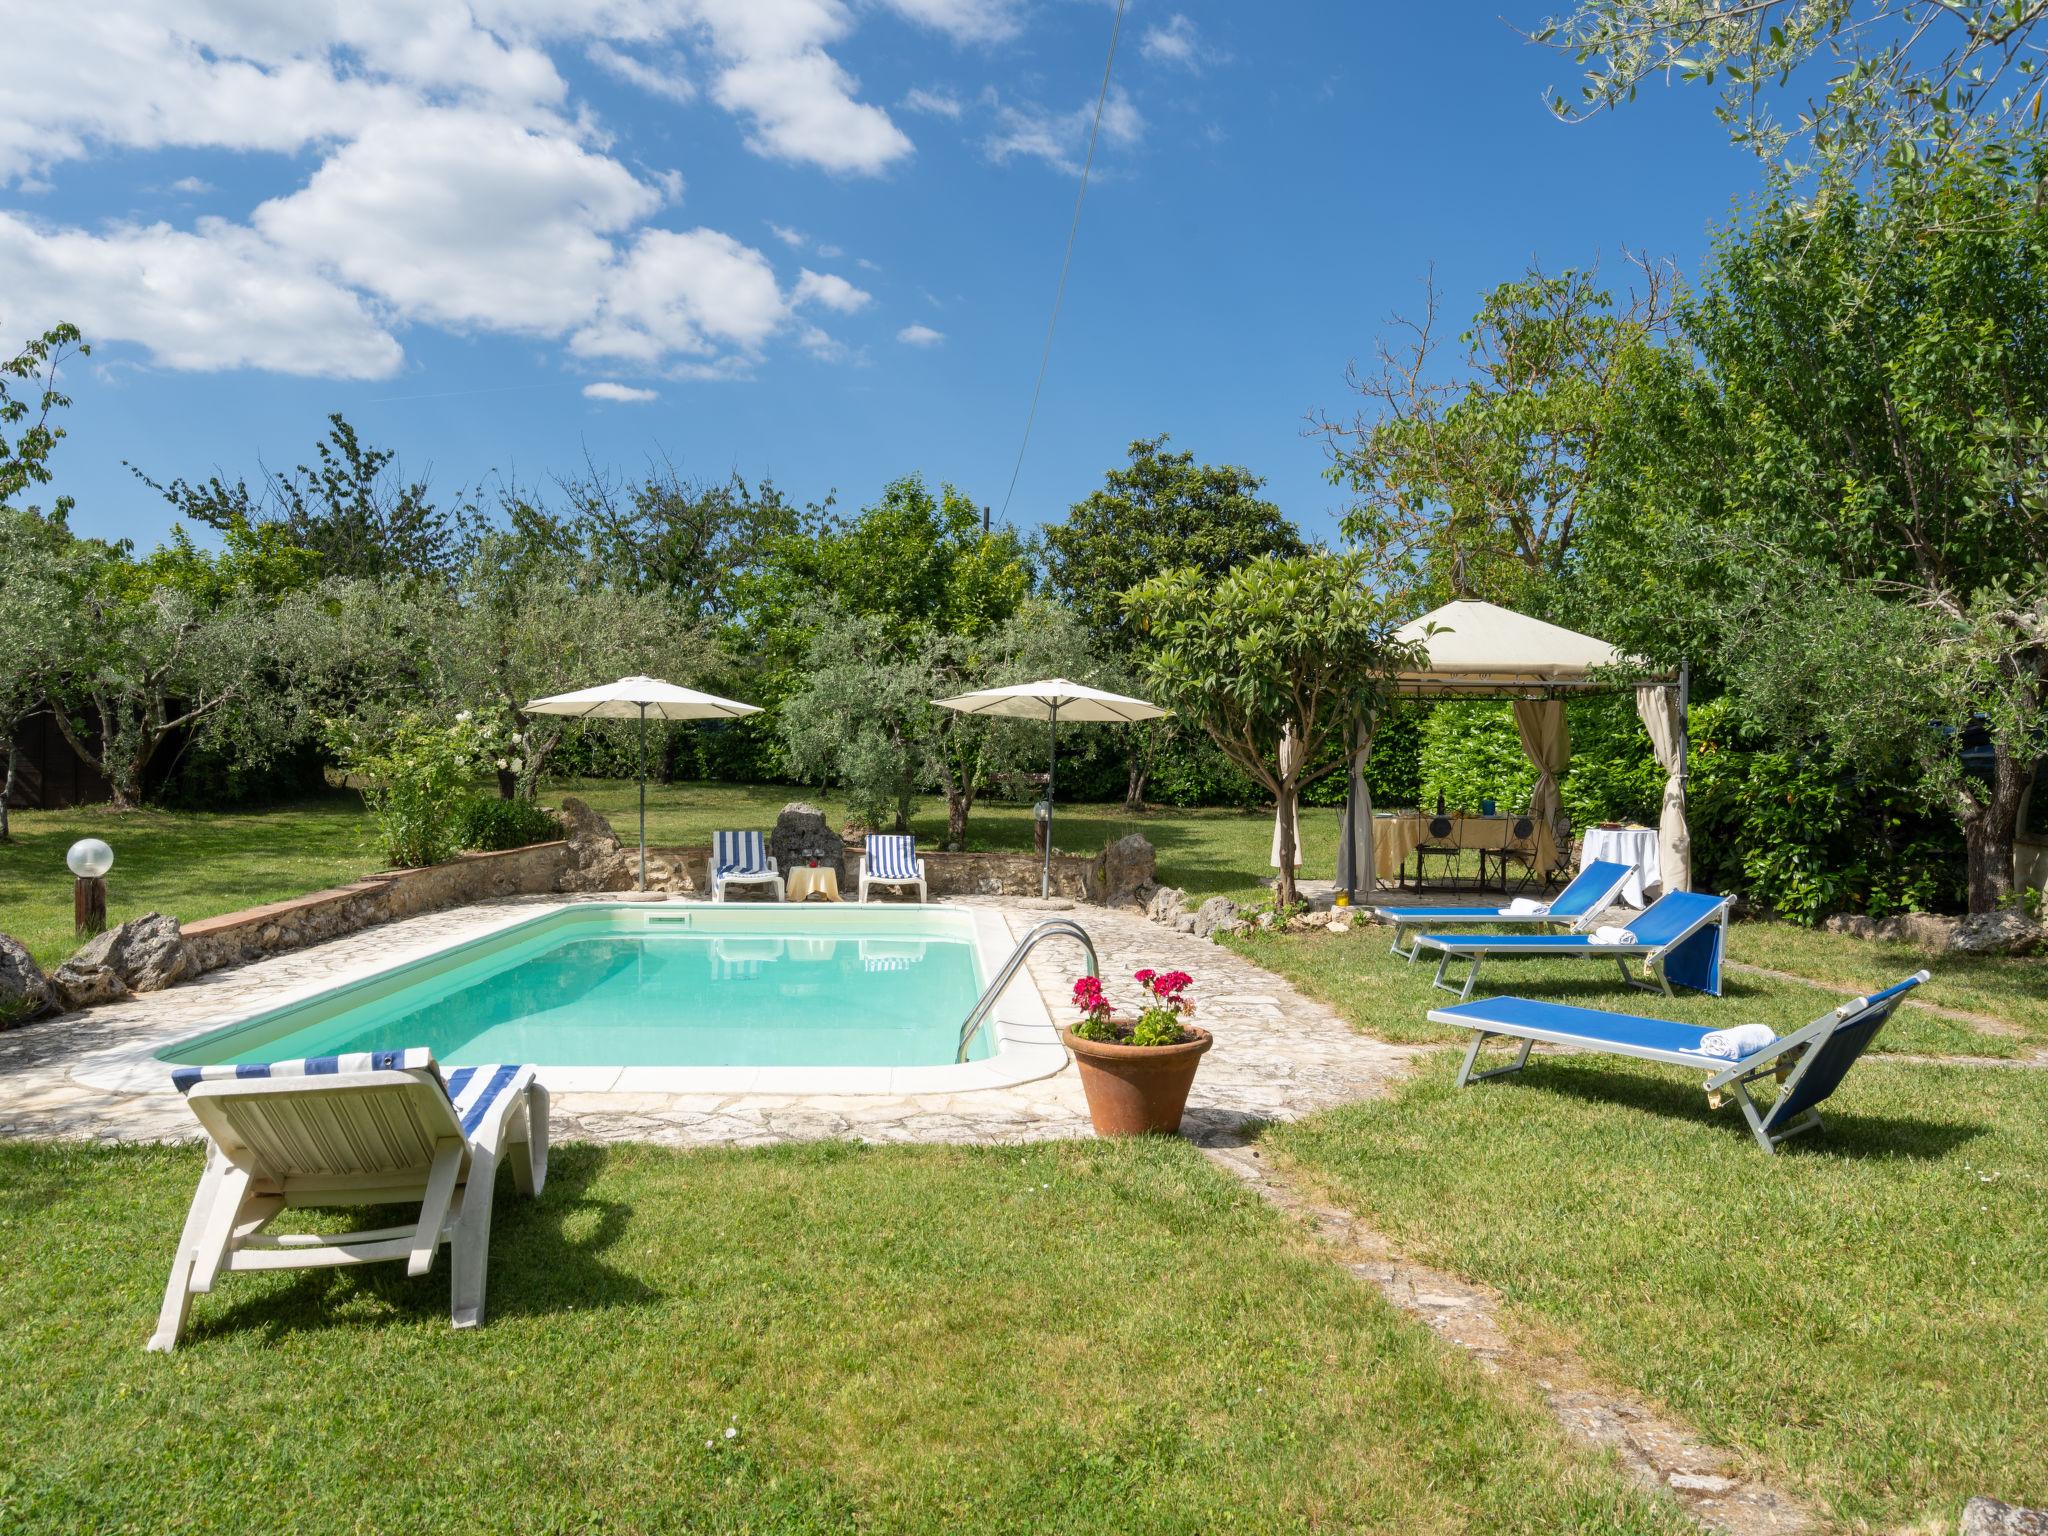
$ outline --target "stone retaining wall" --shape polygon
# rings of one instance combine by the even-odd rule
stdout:
[[[922,850],[930,898],[977,895],[1039,896],[1042,860],[1035,854],[991,852],[956,853]],[[649,859],[667,864],[681,877],[680,890],[709,893],[709,846],[649,847]],[[1056,853],[1051,866],[1053,895],[1079,901],[1095,901],[1095,858]],[[858,890],[859,849],[849,846],[839,869],[842,898],[852,901]]]
[[[352,884],[183,925],[182,934],[191,954],[190,976],[345,935],[376,924],[495,897],[556,891],[567,863],[567,845],[560,841],[497,852],[466,854],[446,864],[375,874]]]

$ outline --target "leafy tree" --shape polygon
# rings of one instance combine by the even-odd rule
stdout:
[[[1241,465],[1197,464],[1191,452],[1168,452],[1166,434],[1130,443],[1128,465],[1108,471],[1104,486],[1070,508],[1065,520],[1043,530],[1050,586],[1078,616],[1097,657],[1126,668],[1137,650],[1137,636],[1121,599],[1124,591],[1164,571],[1191,567],[1215,578],[1250,560],[1267,555],[1299,556],[1307,550],[1298,532],[1276,505],[1259,494],[1266,482]],[[1125,808],[1141,809],[1149,772],[1178,726],[1171,718],[1130,731]]]
[[[1341,756],[1327,752],[1349,720],[1374,708],[1393,670],[1418,662],[1420,649],[1393,641],[1396,620],[1365,555],[1314,553],[1299,557],[1261,556],[1216,579],[1192,568],[1163,573],[1135,587],[1125,601],[1144,641],[1140,672],[1163,701],[1198,722],[1230,760],[1274,795],[1282,831],[1277,898],[1285,906],[1296,901],[1292,813],[1303,785],[1341,767]],[[1282,757],[1282,737],[1291,735],[1299,749]]]
[[[1881,195],[1841,195],[1818,207],[1780,202],[1721,238],[1707,279],[1680,319],[1697,357],[1667,356],[1644,369],[1604,467],[1575,574],[1611,638],[1665,661],[1686,644],[1702,647],[1752,719],[1866,773],[1910,767],[1925,794],[1952,810],[1965,834],[1971,910],[1986,910],[2008,895],[2018,805],[2048,737],[2048,303],[2048,213],[2033,182],[1992,161],[1896,175]],[[1953,735],[1975,716],[1990,739],[1989,774],[1967,772]]]
[[[1846,182],[1882,163],[1946,164],[1969,160],[2002,139],[2035,130],[2041,121],[2041,23],[2048,18],[2048,0],[1646,0],[1578,0],[1571,12],[1545,23],[1534,35],[1585,67],[1577,101],[1554,95],[1553,111],[1571,122],[1632,102],[1641,83],[1657,77],[1720,87],[1719,116],[1737,144],[1752,150],[1781,182],[1815,169]],[[1825,81],[1817,95],[1805,84],[1816,71]],[[1789,101],[1795,114],[1789,123],[1780,113]]]
[[[297,696],[280,692],[268,665],[278,649],[274,616],[268,606],[243,594],[211,606],[182,584],[161,582],[119,548],[76,540],[63,562],[64,602],[73,620],[66,629],[63,654],[52,667],[55,721],[76,756],[107,780],[116,810],[140,805],[148,772],[163,744],[177,735],[226,728],[232,704],[244,704],[274,726],[297,707]],[[292,727],[249,736],[250,750],[266,750]]]
[[[314,462],[282,475],[264,468],[256,491],[243,478],[230,482],[218,472],[198,485],[179,478],[162,484],[131,464],[130,471],[164,498],[183,518],[227,534],[277,523],[290,544],[319,556],[319,575],[376,577],[445,572],[458,554],[458,529],[451,515],[432,501],[426,479],[407,481],[398,469],[395,451],[367,447],[341,413],[332,413],[327,437],[316,445]]]
[[[47,484],[51,477],[47,463],[66,430],[51,423],[52,412],[69,406],[72,400],[56,388],[60,366],[72,356],[89,356],[91,349],[74,325],[60,323],[25,343],[14,357],[0,360],[0,507],[10,502],[33,484]],[[71,505],[68,498],[60,498],[54,510],[60,522]]]
[[[635,481],[589,464],[582,475],[556,479],[553,501],[511,490],[502,500],[508,528],[545,549],[580,560],[605,572],[609,581],[634,591],[664,594],[689,617],[724,622],[734,617],[741,583],[759,571],[773,541],[802,536],[811,521],[768,481],[753,487],[736,475],[721,483],[694,483],[686,479],[665,460]]]
[[[1456,597],[1482,598],[1525,609],[1542,607],[1571,550],[1581,500],[1629,360],[1659,332],[1667,309],[1667,274],[1643,261],[1642,287],[1619,306],[1593,273],[1569,270],[1553,276],[1537,271],[1493,289],[1458,342],[1463,354],[1453,363],[1443,355],[1433,283],[1421,319],[1396,321],[1404,341],[1379,343],[1377,370],[1347,376],[1367,404],[1350,422],[1318,419],[1332,458],[1327,478],[1357,498],[1342,523],[1346,537],[1393,557],[1401,581],[1439,602]]]
[[[0,633],[8,637],[5,664],[0,666],[0,756],[4,756],[4,778],[0,778],[0,842],[11,837],[7,805],[16,789],[20,763],[19,735],[27,718],[43,709],[60,670],[74,622],[66,569],[74,541],[60,521],[45,518],[33,510],[0,507]]]
[[[515,770],[510,755],[498,769],[501,796],[530,798],[569,722],[566,717],[528,714],[524,705],[535,697],[581,688],[626,675],[652,675],[687,684],[718,664],[717,648],[705,628],[678,610],[662,593],[637,591],[605,581],[604,573],[569,556],[539,552],[515,535],[500,533],[479,538],[457,576],[452,600],[439,610],[441,627],[429,650],[439,683],[438,695],[452,710],[465,706],[492,717],[507,734],[519,734],[525,750]]]

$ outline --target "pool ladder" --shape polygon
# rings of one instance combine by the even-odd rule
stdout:
[[[1091,937],[1074,919],[1058,918],[1039,923],[1021,940],[979,999],[962,1026],[955,1063],[965,1063],[969,1044],[1034,947],[1047,938],[1069,937],[1078,941],[1086,951],[1091,975],[1099,974],[1099,963]]]

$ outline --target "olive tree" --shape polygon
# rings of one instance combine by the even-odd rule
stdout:
[[[1351,719],[1374,709],[1394,670],[1419,663],[1419,648],[1393,640],[1396,619],[1367,555],[1316,552],[1297,557],[1270,556],[1251,561],[1216,579],[1191,568],[1164,573],[1133,588],[1124,600],[1141,637],[1139,672],[1160,700],[1199,724],[1231,762],[1274,795],[1281,832],[1278,896],[1283,905],[1295,902],[1294,811],[1302,788],[1341,765],[1341,755],[1326,752]],[[1290,737],[1296,750],[1281,752]]]
[[[2036,131],[2041,123],[2042,59],[2047,0],[1607,0],[1579,0],[1570,11],[1545,23],[1533,34],[1584,68],[1576,100],[1557,92],[1550,103],[1557,116],[1572,122],[1624,105],[1653,78],[1719,87],[1718,115],[1736,143],[1754,152],[1780,182],[1815,170],[1846,183],[1880,163],[1944,164],[1971,159],[1989,144]]]

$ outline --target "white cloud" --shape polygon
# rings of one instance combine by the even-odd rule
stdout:
[[[585,398],[612,403],[648,403],[659,399],[658,392],[651,389],[634,387],[611,381],[599,381],[584,386],[581,392]]]
[[[1203,42],[1194,22],[1184,14],[1176,13],[1164,25],[1148,28],[1141,41],[1141,52],[1148,60],[1177,66],[1199,74],[1208,64],[1226,61],[1228,55]]]
[[[945,338],[944,333],[921,323],[914,323],[898,330],[896,339],[903,344],[924,348],[934,347],[942,343]]]
[[[189,233],[164,225],[116,225],[101,235],[74,229],[46,229],[0,211],[0,288],[21,313],[54,316],[76,323],[93,342],[128,341],[142,345],[156,364],[175,369],[210,370],[250,367],[297,375],[369,379],[397,374],[404,359],[399,343],[358,297],[245,227],[206,217]]]
[[[901,104],[907,110],[957,121],[964,115],[964,104],[956,95],[946,90],[915,87],[906,93]]]
[[[1064,172],[1078,174],[1082,166],[1095,113],[1094,100],[1071,112],[1057,115],[1036,104],[1016,106],[996,103],[996,129],[984,143],[988,155],[999,163],[1020,155],[1037,158]],[[1101,143],[1129,148],[1141,140],[1146,125],[1142,116],[1121,86],[1112,85],[1102,105]]]
[[[808,243],[808,237],[801,231],[769,220],[768,227],[775,237],[793,250],[802,250]]]
[[[792,303],[799,305],[814,302],[840,313],[854,313],[867,306],[872,300],[872,295],[836,274],[821,274],[807,269],[801,270],[799,279],[792,293]]]
[[[911,20],[943,32],[957,42],[986,43],[1008,41],[1021,30],[1016,0],[882,0],[888,8]]]
[[[376,125],[329,158],[301,191],[257,207],[252,222],[270,238],[392,302],[407,315],[443,324],[552,334],[585,319],[614,250],[608,234],[629,227],[660,207],[662,196],[615,162],[558,135],[535,133],[499,118],[471,112],[430,110]]]
[[[716,360],[722,348],[731,347],[751,358],[789,318],[789,308],[765,256],[722,233],[702,228],[684,232],[644,230],[628,254],[608,275],[594,318],[572,335],[569,348],[580,356],[619,358],[652,366],[662,364],[671,353],[699,360]]]
[[[275,6],[240,0],[95,0],[95,4],[35,7],[7,29],[7,89],[0,93],[0,184],[30,192],[60,163],[118,150],[201,148],[304,158],[305,169],[279,160],[284,186],[240,221],[63,228],[0,213],[0,294],[77,320],[99,339],[137,342],[162,367],[200,369],[253,366],[312,376],[385,377],[402,366],[401,323],[564,339],[574,354],[627,359],[665,373],[720,377],[747,370],[776,338],[827,353],[840,345],[793,314],[798,302],[848,314],[873,300],[843,277],[805,272],[786,294],[764,254],[714,229],[656,230],[647,221],[682,198],[681,173],[626,160],[590,104],[573,99],[551,49],[678,104],[702,93],[740,118],[756,152],[843,174],[879,174],[914,149],[884,108],[864,101],[834,52],[876,5],[965,43],[1011,36],[1020,0],[493,0],[356,0]],[[188,174],[166,189],[193,198],[216,190]],[[792,248],[817,249],[800,231],[772,226]]]
[[[843,248],[835,244],[821,243],[816,248],[817,254],[823,259],[839,259],[845,255]]]
[[[914,148],[881,108],[852,99],[858,83],[821,49],[813,47],[782,54],[768,54],[739,60],[722,72],[713,87],[714,100],[731,112],[747,114],[755,123],[748,146],[767,157],[806,162],[840,173],[875,175]]]
[[[600,69],[651,94],[684,105],[696,98],[696,85],[674,64],[664,68],[624,53],[604,41],[590,44],[585,56]]]

